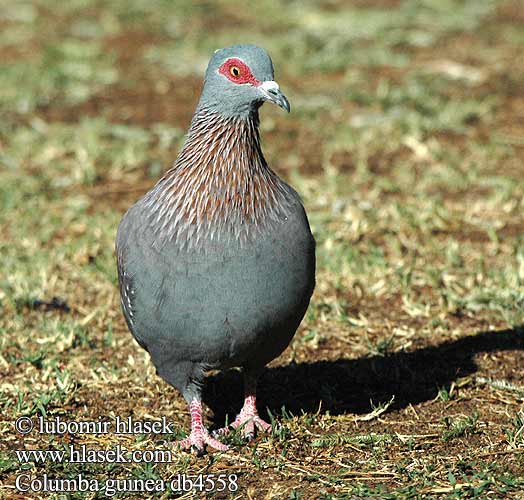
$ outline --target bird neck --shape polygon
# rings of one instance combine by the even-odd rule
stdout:
[[[249,173],[254,169],[268,168],[261,149],[259,131],[259,120],[258,109],[249,114],[227,117],[204,108],[199,108],[193,117],[187,139],[175,163],[174,169],[180,168],[184,169],[188,168],[206,171],[210,169],[217,174],[233,171]],[[231,183],[235,179],[228,179]]]
[[[160,239],[179,240],[191,246],[194,242],[224,238],[233,239],[243,243],[255,232],[271,221],[281,220],[285,216],[289,194],[287,187],[268,166],[262,153],[258,128],[258,111],[243,117],[224,117],[200,108],[193,118],[187,139],[172,169],[168,171],[146,198],[152,214],[152,224]]]

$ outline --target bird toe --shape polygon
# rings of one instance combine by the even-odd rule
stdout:
[[[272,425],[264,420],[257,416],[255,416],[253,420],[255,427],[265,432],[267,432],[271,431],[272,427]]]
[[[190,435],[177,442],[179,449],[184,450],[189,449],[199,457],[205,454],[206,445],[219,451],[228,451],[228,446],[218,440],[207,432],[207,429],[202,431],[192,431]]]

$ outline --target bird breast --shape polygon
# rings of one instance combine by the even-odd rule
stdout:
[[[157,245],[161,246],[167,242],[172,242],[185,249],[200,250],[208,243],[225,239],[228,244],[238,243],[244,245],[251,241],[269,226],[285,219],[293,200],[293,195],[288,188],[268,166],[261,151],[257,125],[243,120],[237,122],[223,120],[215,116],[209,123],[209,116],[205,115],[199,120],[194,121],[187,140],[175,164],[146,196],[144,201],[149,214],[149,224],[154,230]]]

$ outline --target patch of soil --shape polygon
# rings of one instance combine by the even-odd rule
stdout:
[[[497,23],[504,23],[513,24],[524,23],[524,11],[521,0],[513,0],[511,1],[504,2],[497,6],[496,11],[496,16],[494,20]]]
[[[338,12],[341,8],[346,8],[349,6],[356,8],[360,8],[367,9],[371,8],[380,9],[394,9],[399,7],[401,3],[401,0],[352,0],[348,1],[340,0],[323,0],[321,3],[322,8],[326,10],[330,10]]]
[[[79,118],[87,116],[91,117],[102,116],[112,123],[121,123],[146,127],[154,123],[161,122],[184,128],[188,127],[197,102],[200,90],[199,82],[195,78],[174,78],[157,85],[153,82],[141,81],[124,88],[115,85],[107,87],[103,94],[95,96],[80,105],[68,107],[58,107],[54,105],[39,109],[38,114],[46,121],[61,121],[71,123],[77,122]]]
[[[73,123],[85,116],[102,116],[111,122],[148,126],[154,123],[162,122],[185,128],[188,126],[199,96],[202,84],[202,78],[169,76],[160,72],[156,74],[145,73],[142,65],[136,63],[146,49],[152,45],[165,41],[165,37],[141,31],[132,31],[118,34],[105,40],[106,51],[116,54],[115,64],[120,72],[128,77],[125,85],[109,85],[99,94],[76,106],[58,106],[54,103],[38,110],[38,114],[46,121],[61,121]]]

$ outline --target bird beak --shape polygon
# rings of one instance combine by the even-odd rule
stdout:
[[[288,100],[284,94],[281,91],[278,84],[274,81],[263,81],[259,86],[264,100],[271,102],[286,110],[289,114],[290,110],[290,105]]]

